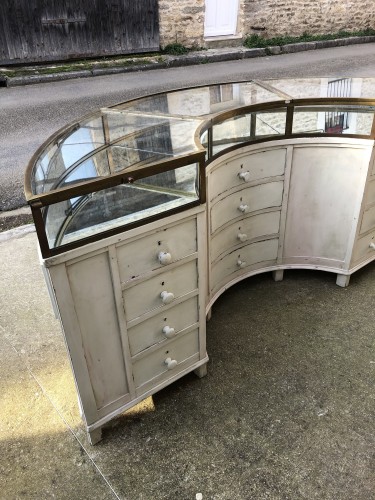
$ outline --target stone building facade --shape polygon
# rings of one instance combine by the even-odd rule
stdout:
[[[315,34],[327,34],[337,32],[341,30],[350,31],[362,30],[366,28],[375,28],[375,4],[374,0],[240,0],[167,0],[159,0],[160,34],[161,47],[171,43],[180,43],[189,47],[206,47],[216,40],[233,44],[241,45],[247,34],[256,33],[268,38],[280,35],[298,36],[304,33]],[[228,33],[228,25],[224,26],[228,19],[235,19]],[[215,19],[221,18],[215,27]]]

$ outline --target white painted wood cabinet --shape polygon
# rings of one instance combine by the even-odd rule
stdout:
[[[199,376],[204,376],[207,359],[205,336],[206,256],[205,207],[201,206],[78,249],[44,260],[44,265],[53,290],[73,369],[83,416],[92,444],[101,438],[101,426],[109,420],[190,371],[195,370]]]

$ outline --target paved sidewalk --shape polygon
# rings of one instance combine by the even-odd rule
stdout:
[[[174,56],[162,54],[163,53],[147,56],[115,58],[110,61],[99,60],[85,61],[82,67],[91,65],[91,69],[79,69],[59,71],[59,67],[63,68],[72,63],[68,61],[64,63],[47,64],[15,68],[11,66],[0,68],[0,86],[11,87],[39,83],[44,83],[96,76],[145,71],[156,69],[179,67],[245,59],[249,59],[268,56],[274,56],[334,47],[338,47],[375,42],[375,36],[359,36],[329,40],[310,42],[294,43],[281,46],[273,46],[265,48],[257,48],[249,49],[244,46],[193,51],[185,55]]]
[[[269,273],[246,280],[225,293],[215,305],[208,329],[209,374],[202,380],[190,374],[148,400],[142,407],[115,420],[104,432],[104,440],[93,448],[89,445],[80,419],[73,380],[59,325],[54,318],[38,261],[36,232],[19,231],[3,234],[0,240],[0,414],[0,470],[2,499],[104,499],[117,498],[133,500],[193,499],[201,492],[203,500],[288,499],[323,499],[348,500],[373,498],[375,489],[374,426],[375,417],[374,390],[375,358],[375,263],[356,273],[347,289],[336,287],[334,275],[321,272],[287,271],[283,282],[274,283]]]

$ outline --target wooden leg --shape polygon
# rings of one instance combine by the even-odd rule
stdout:
[[[349,284],[350,279],[350,275],[338,274],[337,275],[336,284],[341,287],[347,287]]]
[[[277,271],[273,271],[272,274],[273,280],[277,282],[277,281],[281,281],[283,280],[284,270],[275,270]]]
[[[194,373],[200,378],[201,378],[207,375],[207,363],[205,363],[205,364],[194,370]]]
[[[99,442],[102,438],[102,430],[101,428],[97,428],[92,431],[88,431],[88,438],[91,445],[94,445]]]

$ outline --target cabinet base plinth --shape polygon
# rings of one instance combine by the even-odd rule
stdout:
[[[349,284],[350,279],[350,275],[338,274],[337,275],[336,284],[341,287],[347,287]]]
[[[102,437],[102,428],[100,427],[91,431],[88,431],[88,438],[91,445],[94,445],[100,441],[101,441]]]
[[[284,270],[276,270],[272,272],[272,277],[275,282],[280,281],[284,280],[283,279],[284,274]]]
[[[207,363],[194,370],[195,375],[201,378],[207,375]]]

